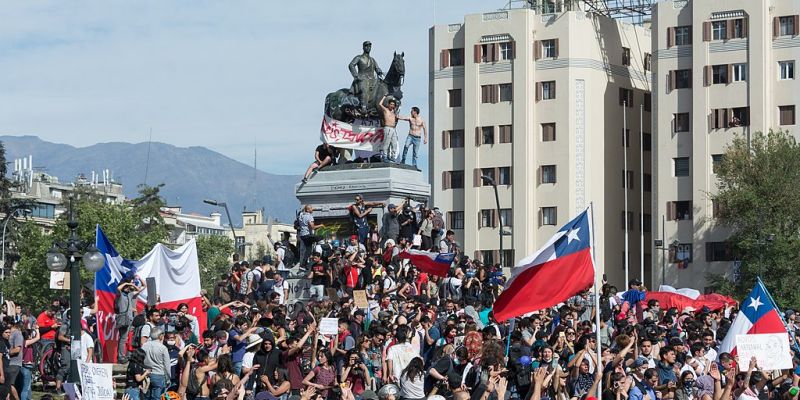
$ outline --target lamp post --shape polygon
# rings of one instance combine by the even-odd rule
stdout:
[[[228,208],[226,202],[221,202],[209,199],[204,199],[203,202],[210,205],[224,208],[229,221],[230,228],[233,235],[234,247],[238,254],[238,246],[236,246],[236,239],[237,237],[232,223],[232,219]]]
[[[484,181],[490,184],[493,188],[495,196],[498,219],[500,221],[499,234],[499,261],[501,269],[504,267],[503,242],[503,222],[501,216],[501,212],[497,187],[495,180],[491,177],[484,175],[483,174],[480,178]]]
[[[24,215],[30,214],[32,210],[28,209],[15,209],[11,214],[6,220],[3,225],[2,236],[2,270],[0,270],[0,280],[4,281],[5,277],[6,261],[6,245],[5,241],[6,237],[6,231],[8,222],[16,216],[20,211]]]
[[[80,270],[78,266],[78,260],[82,260],[84,267],[91,272],[98,272],[105,264],[105,258],[92,243],[79,240],[77,232],[78,222],[74,219],[72,197],[69,201],[69,219],[67,225],[69,229],[69,238],[65,241],[55,242],[46,255],[46,263],[49,270],[57,272],[68,271],[70,275],[70,331],[73,354],[81,354],[74,350],[79,349],[81,342]],[[78,369],[77,360],[73,357],[70,364],[70,382],[78,382]]]

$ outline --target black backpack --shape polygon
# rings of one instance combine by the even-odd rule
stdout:
[[[131,326],[133,329],[133,333],[131,343],[131,348],[138,349],[141,345],[141,335],[143,327],[146,325],[146,318],[144,314],[139,314],[134,317]]]
[[[333,255],[333,248],[331,244],[327,242],[326,242],[321,245],[322,251],[321,257],[325,260],[326,260],[330,259],[328,258]]]
[[[288,269],[292,268],[296,262],[297,258],[296,247],[290,244],[287,246],[283,244],[278,245],[284,249],[284,255],[283,260],[284,266]]]

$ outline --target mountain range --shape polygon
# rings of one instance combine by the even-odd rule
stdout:
[[[32,155],[35,169],[57,177],[64,183],[73,182],[80,173],[90,178],[92,171],[110,170],[114,181],[121,183],[127,198],[137,197],[137,186],[145,182],[152,186],[163,183],[161,193],[169,206],[180,205],[184,212],[194,212],[206,215],[214,211],[221,211],[226,222],[225,212],[216,207],[203,203],[203,199],[212,199],[227,203],[234,225],[241,224],[241,212],[245,207],[249,210],[265,208],[265,217],[271,216],[285,222],[292,222],[299,203],[294,195],[294,185],[300,180],[300,176],[280,175],[272,174],[259,170],[204,147],[180,147],[158,142],[133,144],[120,142],[100,143],[85,147],[76,147],[66,144],[47,142],[35,136],[0,136],[0,140],[5,144],[7,162]],[[8,169],[10,174],[13,168],[11,163]]]

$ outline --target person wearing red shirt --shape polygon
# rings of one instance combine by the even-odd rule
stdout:
[[[46,345],[54,343],[57,332],[61,324],[55,317],[55,314],[58,310],[55,305],[42,312],[37,318],[37,322],[42,343],[46,346]]]

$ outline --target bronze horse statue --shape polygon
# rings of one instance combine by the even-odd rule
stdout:
[[[395,52],[389,69],[383,79],[379,79],[373,94],[367,96],[370,100],[366,106],[366,113],[363,111],[358,97],[354,95],[352,88],[344,88],[328,94],[325,100],[325,114],[330,117],[337,120],[350,123],[357,119],[370,119],[379,118],[377,106],[378,102],[385,96],[396,100],[398,109],[403,96],[401,88],[404,81],[405,70],[404,57],[404,52],[398,53]]]

